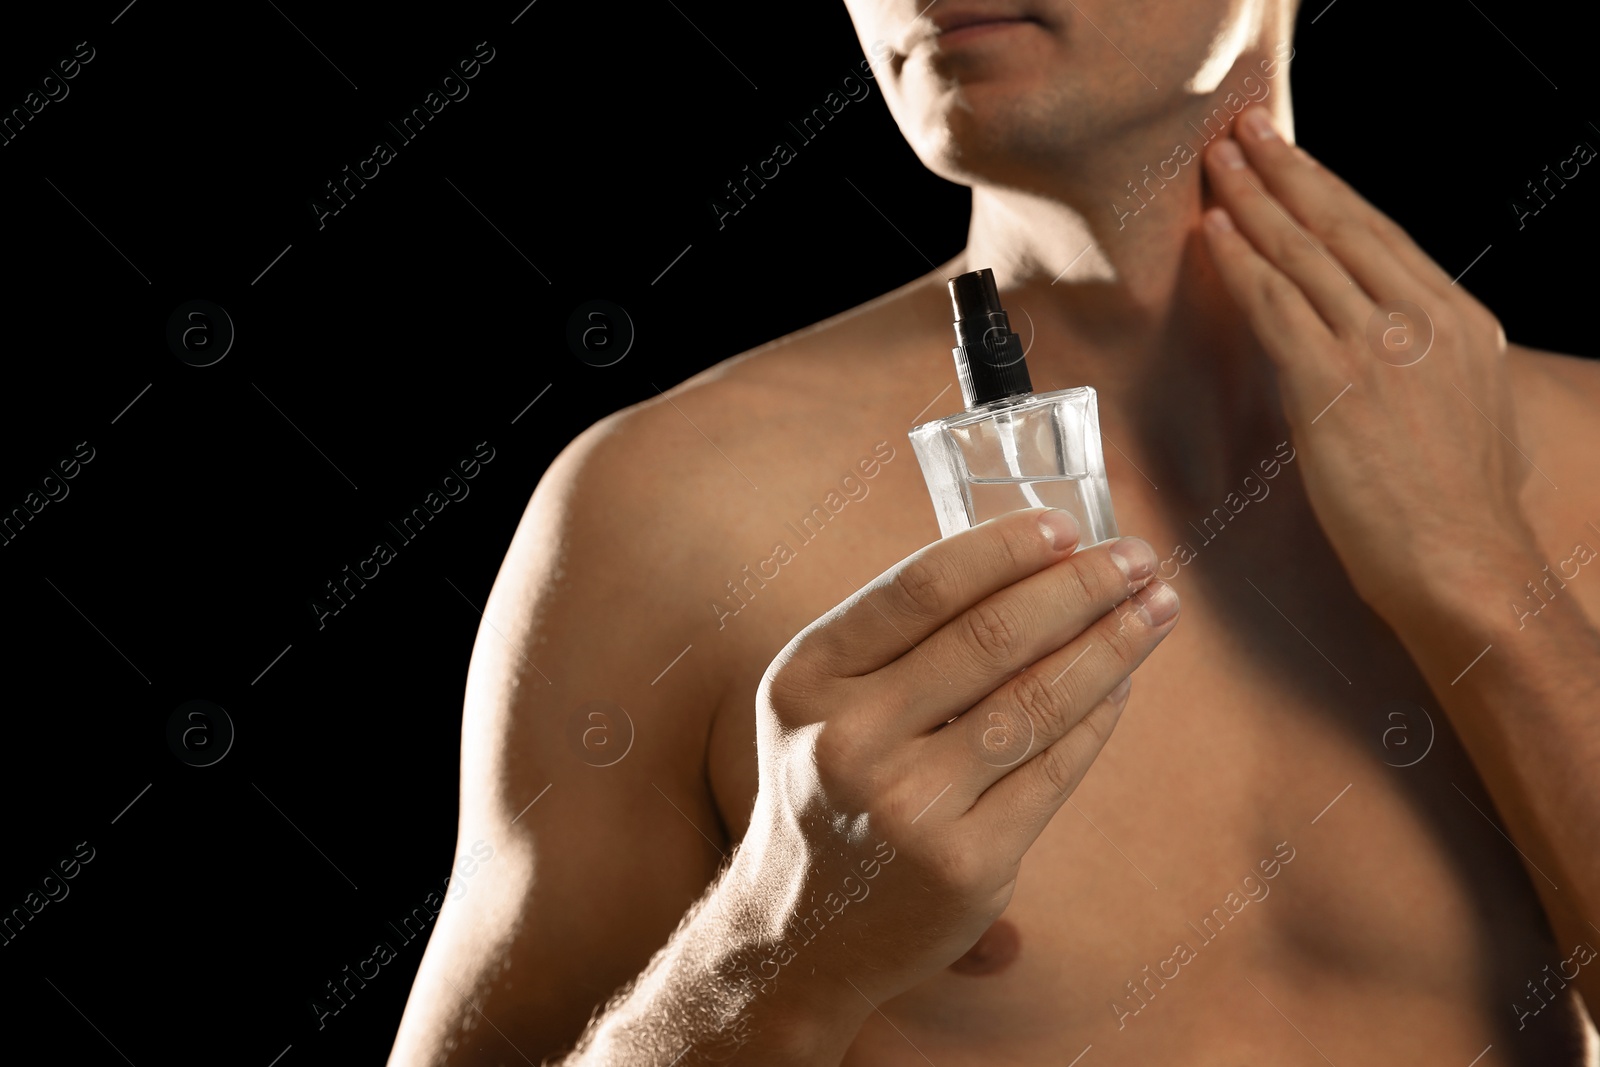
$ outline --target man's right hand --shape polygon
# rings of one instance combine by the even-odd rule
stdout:
[[[757,695],[759,787],[750,827],[722,887],[749,938],[741,971],[763,982],[802,984],[834,1003],[887,1000],[958,960],[1002,913],[1011,897],[1022,858],[1104,746],[1126,702],[1133,671],[1175,624],[1177,595],[1154,575],[1156,555],[1140,538],[1124,538],[1078,551],[1078,524],[1063,510],[1033,509],[1003,516],[934,543],[905,559],[797,635],[769,666]]]

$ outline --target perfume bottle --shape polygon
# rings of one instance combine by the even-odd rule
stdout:
[[[992,270],[986,268],[949,279],[957,344],[953,350],[966,411],[918,425],[908,433],[928,486],[943,538],[1006,512],[1036,507],[1055,507],[1072,513],[1081,526],[1080,548],[1118,537],[1102,451],[1095,390],[1087,386],[1034,394],[1021,343],[1000,303]]]

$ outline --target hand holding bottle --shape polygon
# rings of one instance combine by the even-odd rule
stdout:
[[[960,958],[1005,909],[1024,854],[1083,776],[1111,733],[1129,694],[1130,673],[1174,626],[1177,596],[1153,575],[1157,556],[1142,539],[1124,538],[1078,551],[1079,525],[1066,511],[1034,508],[1005,515],[934,543],[908,557],[797,635],[768,668],[757,697],[760,785],[749,830],[728,876],[745,921],[787,958],[802,951],[807,962],[791,971],[832,1007],[859,1011],[903,991]],[[838,908],[839,894],[869,878],[870,889]]]

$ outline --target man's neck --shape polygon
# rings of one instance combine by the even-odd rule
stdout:
[[[1037,391],[1086,384],[1096,387],[1106,432],[1128,436],[1121,446],[1162,469],[1178,490],[1203,495],[1231,478],[1233,468],[1255,462],[1251,452],[1285,437],[1271,364],[1215,272],[1199,226],[1204,194],[1202,153],[1223,128],[1213,109],[1232,119],[1225,101],[1254,73],[1253,93],[1271,107],[1281,128],[1290,130],[1286,64],[1267,80],[1257,70],[1263,55],[1243,55],[1211,96],[1197,97],[1186,113],[1163,117],[1063,162],[1061,179],[1048,196],[975,186],[968,245],[957,261],[960,271],[992,267],[1017,332],[1038,340],[1027,357]]]

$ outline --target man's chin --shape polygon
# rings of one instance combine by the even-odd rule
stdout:
[[[1079,123],[1041,108],[1037,96],[1027,98],[1021,94],[978,91],[971,91],[927,119],[919,136],[911,142],[921,162],[941,178],[971,185],[979,176],[1008,171],[1042,156],[1070,156],[1075,134],[1087,135],[1089,131],[1076,130]]]
[[[997,139],[944,137],[918,148],[918,158],[930,172],[947,181],[964,186],[1018,184],[1020,155],[1015,146]]]

